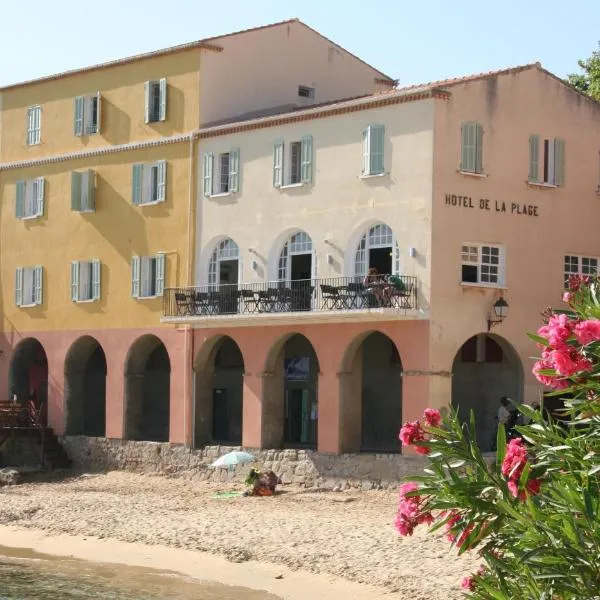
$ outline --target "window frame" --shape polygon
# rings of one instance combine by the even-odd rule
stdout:
[[[385,127],[383,124],[373,123],[364,128],[362,134],[362,161],[361,178],[380,177],[386,175],[385,166]],[[381,135],[381,147],[374,150],[375,141],[379,141],[377,135]]]
[[[71,299],[74,303],[89,303],[101,300],[101,261],[98,259],[89,259],[82,261],[71,261],[71,279],[70,283]],[[87,278],[88,295],[84,296],[81,291],[87,287],[84,285],[85,280],[82,276],[82,270],[89,270]]]
[[[35,266],[23,266],[17,267],[15,274],[15,305],[21,308],[29,308],[43,304],[43,267],[39,265]],[[30,281],[30,296],[27,302],[24,301],[28,278]]]
[[[131,295],[134,299],[141,300],[154,299],[163,297],[165,287],[166,269],[166,255],[163,251],[155,254],[143,256],[132,256],[132,269],[131,273],[132,285]],[[147,275],[153,270],[151,279]]]
[[[240,152],[239,148],[233,147],[221,152],[216,153],[210,152],[205,152],[203,156],[203,195],[208,198],[213,197],[228,196],[240,192]],[[227,155],[227,170],[223,171],[224,159]],[[227,185],[224,184],[226,178]]]
[[[166,77],[158,79],[146,81],[144,86],[145,90],[145,123],[147,124],[164,122],[166,120],[167,108],[167,98],[168,90]]]
[[[45,177],[38,177],[25,180],[18,180],[16,184],[15,217],[19,220],[28,220],[42,218],[44,214]]]
[[[167,201],[167,180],[168,162],[164,160],[142,163],[134,163],[132,167],[132,204],[135,206],[151,206],[163,203]]]
[[[569,280],[571,276],[591,276],[598,272],[598,267],[600,264],[600,258],[586,255],[576,254],[565,254],[563,257],[563,289],[569,289]],[[584,272],[583,261],[595,261],[596,265],[595,271],[590,270],[588,265],[588,272]],[[567,259],[573,259],[573,258],[577,259],[577,270],[575,271],[567,270],[567,263],[572,261],[567,261]]]
[[[99,91],[93,94],[84,95],[75,97],[74,102],[73,134],[77,137],[83,137],[100,133],[101,95]]]
[[[38,104],[27,107],[26,120],[26,140],[27,146],[39,145],[41,141],[42,110],[42,106]]]
[[[463,242],[461,245],[460,255],[461,261],[461,270],[460,281],[461,285],[479,287],[489,287],[496,288],[505,286],[506,278],[505,251],[505,246],[493,243],[473,242]],[[492,268],[495,266],[497,270],[496,281],[483,281],[484,274],[482,270],[486,265]],[[471,267],[476,266],[477,270],[477,281],[472,281],[465,280],[463,270],[465,266]],[[484,249],[497,250],[497,264],[490,262],[484,262]],[[472,260],[475,249],[476,253],[476,261]],[[487,277],[491,277],[491,273],[487,273]],[[468,254],[469,258],[465,259]]]
[[[464,121],[461,125],[460,167],[459,169],[461,173],[473,175],[484,175],[483,164],[483,127],[480,122],[472,121]]]
[[[565,140],[557,136],[553,137],[540,136],[539,134],[531,134],[529,137],[529,168],[527,182],[532,185],[546,187],[565,187],[565,182],[566,161],[565,146]]]
[[[287,143],[283,140],[278,140],[274,143],[273,154],[273,187],[281,189],[300,187],[311,184],[313,179],[314,154],[313,147],[313,139],[312,135],[304,135],[299,138],[295,138]]]

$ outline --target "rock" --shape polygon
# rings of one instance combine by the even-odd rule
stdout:
[[[18,471],[14,469],[8,468],[0,469],[0,486],[5,485],[15,485],[19,483],[20,479],[20,475]]]

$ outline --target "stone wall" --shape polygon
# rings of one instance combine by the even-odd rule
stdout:
[[[41,463],[41,446],[36,436],[32,435],[20,435],[9,438],[2,446],[0,453],[0,467],[39,467]]]
[[[165,443],[141,442],[77,436],[65,436],[61,441],[75,468],[88,471],[126,470],[144,473],[159,473],[215,482],[243,481],[251,465],[246,465],[231,471],[210,468],[210,464],[221,455],[232,450],[240,450],[240,447],[210,446],[199,449],[190,449],[183,446]],[[357,488],[364,489],[375,489],[395,487],[404,476],[421,473],[426,461],[422,457],[404,456],[397,454],[358,454],[328,455],[306,450],[250,450],[256,457],[259,468],[272,470],[281,477],[284,485],[293,484],[301,486],[331,489]]]

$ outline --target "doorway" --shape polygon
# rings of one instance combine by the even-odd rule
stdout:
[[[316,263],[314,258],[312,240],[306,232],[298,232],[290,237],[281,250],[278,267],[278,279],[283,284],[289,286],[288,300],[291,311],[306,311],[311,310],[311,302]]]

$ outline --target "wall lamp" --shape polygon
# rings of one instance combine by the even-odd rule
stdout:
[[[492,318],[491,312],[487,314],[488,333],[495,325],[502,323],[507,316],[509,306],[502,296],[496,300],[493,306],[495,317],[496,318]]]

